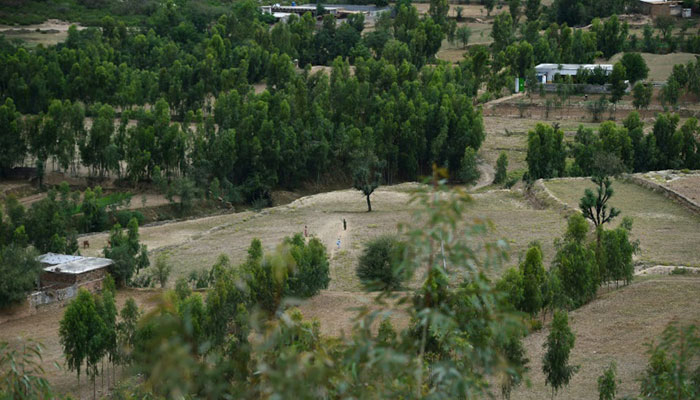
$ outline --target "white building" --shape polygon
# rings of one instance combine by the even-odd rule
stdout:
[[[592,71],[598,68],[602,69],[608,75],[613,71],[613,64],[562,64],[546,63],[535,66],[536,75],[539,82],[544,83],[548,83],[553,82],[556,75],[561,75],[576,76],[579,70],[583,69]]]

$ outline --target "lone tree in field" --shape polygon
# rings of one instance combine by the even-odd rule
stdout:
[[[608,210],[607,203],[614,193],[612,187],[612,183],[609,177],[595,176],[591,179],[597,186],[597,195],[590,189],[586,189],[580,201],[579,206],[584,216],[592,221],[597,228],[610,221],[620,214],[620,210],[613,207]]]
[[[505,152],[501,152],[497,160],[496,167],[496,171],[493,183],[496,184],[502,184],[506,182],[507,176],[508,159]]]
[[[546,352],[543,358],[543,372],[546,377],[546,383],[552,387],[552,399],[561,387],[568,385],[571,378],[578,370],[578,366],[573,366],[569,364],[569,357],[575,341],[575,337],[568,324],[568,314],[564,311],[557,311],[554,316],[549,335],[544,345]]]
[[[372,152],[368,152],[356,158],[352,169],[353,183],[353,187],[363,193],[366,197],[368,212],[372,212],[370,197],[374,190],[379,187],[382,181],[382,174],[381,172],[382,164]]]

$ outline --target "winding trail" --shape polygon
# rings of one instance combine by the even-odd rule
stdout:
[[[495,169],[489,164],[483,161],[476,165],[481,174],[479,179],[475,185],[469,189],[472,191],[475,191],[483,187],[490,185],[493,181],[495,177]]]

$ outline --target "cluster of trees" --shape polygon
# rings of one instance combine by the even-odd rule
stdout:
[[[149,377],[155,372],[147,368],[154,363],[164,362],[168,353],[159,349],[166,337],[186,341],[192,354],[215,354],[220,351],[233,357],[223,374],[243,379],[251,374],[248,363],[252,362],[248,340],[254,321],[249,320],[248,310],[259,310],[273,319],[286,309],[285,297],[305,298],[313,296],[329,284],[328,260],[324,245],[315,237],[307,242],[299,234],[285,239],[279,250],[264,256],[260,240],[255,239],[251,244],[246,261],[235,269],[226,256],[221,256],[211,270],[212,287],[204,300],[200,293],[193,293],[183,280],[179,280],[175,290],[165,293],[164,302],[153,316],[138,323],[140,313],[133,300],[129,299],[121,312],[121,321],[117,321],[114,297],[116,286],[110,275],[105,283],[101,296],[92,295],[83,288],[67,308],[60,325],[60,336],[68,368],[80,375],[84,367],[95,385],[95,377],[104,373],[98,367],[106,356],[111,364],[133,366],[138,370],[144,370]],[[117,252],[123,246],[128,247],[130,238],[122,237],[126,242],[115,243],[115,232],[111,236],[112,252]],[[176,389],[160,383],[154,390],[158,393],[172,393]],[[123,265],[113,271],[119,280],[123,280]],[[302,320],[292,314],[291,319],[297,324]],[[302,339],[293,334],[289,340]],[[297,331],[310,330],[311,326]],[[318,338],[317,326],[314,336]]]
[[[50,159],[63,170],[74,170],[81,163],[97,175],[113,174],[133,182],[151,178],[159,167],[180,198],[209,191],[213,184],[231,201],[251,201],[269,196],[269,190],[276,186],[292,187],[324,175],[347,176],[353,160],[371,149],[381,162],[383,180],[415,179],[434,163],[450,168],[452,178],[458,180],[467,145],[477,152],[484,137],[480,114],[470,101],[489,69],[485,48],[460,66],[421,67],[439,48],[444,29],[429,17],[420,17],[409,3],[398,4],[396,18],[382,17],[377,29],[352,48],[367,45],[344,61],[335,56],[349,57],[346,51],[323,47],[321,42],[339,46],[344,36],[360,37],[362,19],[353,17],[338,27],[330,18],[317,33],[309,15],[267,28],[257,17],[258,10],[251,2],[235,6],[232,14],[223,16],[196,42],[181,40],[171,32],[154,28],[146,32],[124,28],[123,23],[106,18],[101,29],[71,30],[66,44],[32,50],[10,48],[0,52],[0,85],[5,103],[0,109],[0,142],[9,144],[0,161],[3,170],[19,165],[31,155],[42,172]],[[331,75],[298,73],[291,59],[303,64],[314,62],[334,63]],[[265,79],[269,90],[255,95],[250,84]],[[322,61],[308,51],[316,49],[324,55]],[[442,21],[445,10],[432,14]],[[94,120],[87,130],[86,114]],[[20,113],[36,113],[24,118]],[[110,121],[120,118],[118,126]]]
[[[170,105],[162,98],[148,111],[140,110],[123,114],[118,127],[110,123],[113,113],[110,106],[101,106],[89,133],[80,138],[85,129],[70,130],[72,143],[81,143],[82,162],[98,171],[113,173],[133,181],[151,178],[157,166],[169,177],[185,177],[207,191],[215,177],[229,200],[251,200],[268,195],[270,189],[279,185],[293,187],[304,181],[315,179],[332,171],[343,174],[359,153],[373,152],[385,165],[381,172],[386,182],[402,179],[415,179],[433,163],[448,167],[457,180],[466,147],[478,150],[485,136],[480,112],[473,107],[468,95],[476,90],[476,78],[469,66],[424,68],[419,72],[405,60],[398,68],[383,59],[356,60],[354,75],[347,62],[336,60],[330,77],[323,74],[296,74],[290,68],[274,90],[256,95],[249,86],[242,92],[235,90],[220,95],[213,108],[213,116],[203,117],[201,112],[188,113],[183,124],[170,122]],[[25,137],[40,141],[32,132],[48,130],[50,117],[40,114],[27,123],[17,139],[20,144]],[[30,152],[40,160],[50,157],[61,159],[62,154],[47,138],[42,145],[30,146]],[[26,155],[19,146],[12,160],[22,160]],[[128,115],[136,120],[136,126],[128,126]],[[67,153],[65,168],[75,160]]]
[[[563,237],[555,241],[556,254],[548,271],[544,269],[541,247],[537,242],[530,247],[518,268],[509,268],[496,285],[503,291],[514,308],[534,316],[543,310],[554,310],[558,308],[575,309],[594,299],[600,286],[610,282],[629,284],[634,273],[632,258],[638,247],[637,242],[631,241],[629,237],[632,225],[631,219],[625,218],[619,226],[613,229],[604,229],[604,225],[620,214],[616,208],[608,209],[608,202],[614,193],[609,178],[594,178],[597,188],[595,193],[588,188],[580,204],[582,214],[577,213],[569,217],[567,229]],[[589,237],[589,224],[586,219],[591,220],[596,227],[593,239]]]
[[[15,243],[22,245],[32,244],[39,252],[49,252],[73,254],[78,250],[77,234],[104,230],[114,223],[127,222],[133,217],[137,223],[143,216],[137,213],[117,211],[117,207],[124,204],[130,200],[130,195],[124,194],[103,195],[101,187],[89,188],[83,192],[71,191],[67,182],[63,182],[56,188],[50,189],[45,197],[26,208],[13,196],[7,196],[4,204],[7,218],[0,218],[0,246]]]
[[[686,65],[680,64],[675,65],[671,74],[667,80],[666,84],[661,90],[659,94],[659,100],[665,108],[668,105],[674,108],[676,107],[679,99],[686,93],[691,93],[700,98],[700,84],[698,80],[700,79],[700,62],[689,61]],[[647,103],[642,105],[649,105]]]
[[[432,395],[451,397],[494,395],[498,390],[506,399],[528,371],[522,338],[526,331],[522,315],[514,313],[513,293],[522,293],[528,312],[536,309],[541,288],[555,282],[562,272],[546,273],[541,267],[541,252],[537,246],[530,248],[522,268],[527,277],[520,291],[504,285],[506,279],[491,283],[484,272],[502,264],[504,249],[495,244],[482,253],[469,248],[470,237],[486,230],[484,226],[470,224],[463,216],[469,200],[452,191],[438,196],[428,191],[416,195],[416,202],[426,207],[418,220],[427,224],[408,231],[406,245],[412,254],[394,265],[412,279],[418,271],[425,271],[424,284],[413,293],[393,292],[388,286],[379,294],[378,311],[361,310],[351,334],[340,339],[322,338],[318,321],[306,322],[296,309],[286,309],[284,297],[301,293],[317,283],[306,286],[294,284],[290,267],[315,259],[327,263],[325,256],[314,252],[312,241],[306,244],[300,236],[284,240],[289,248],[264,255],[259,241],[252,241],[246,262],[234,269],[224,257],[212,268],[213,286],[204,297],[179,283],[174,291],[167,291],[154,311],[141,318],[133,300],[128,300],[119,318],[113,300],[114,284],[108,281],[101,297],[83,291],[67,308],[59,330],[69,368],[81,374],[84,369],[94,382],[104,358],[113,364],[127,365],[142,378],[116,390],[119,397],[161,396],[223,397],[229,394],[242,397],[274,396],[309,397],[343,396],[424,397]],[[698,380],[690,368],[699,356],[697,328],[670,326],[659,345],[650,347],[650,362],[642,383],[642,398],[674,398],[680,394],[694,396]],[[575,340],[565,311],[556,311],[543,354],[543,372],[554,393],[567,384],[578,367],[568,362]],[[554,269],[568,268],[572,283],[587,270],[589,255],[583,242],[589,228],[581,216],[571,218]],[[369,328],[389,310],[381,310],[387,296],[402,304],[412,301],[410,326],[398,333],[387,319],[381,321],[378,332]],[[23,390],[50,393],[50,387],[37,379],[35,368],[2,368],[7,383],[23,381]],[[615,390],[609,375],[598,384],[606,394]],[[6,365],[5,347],[0,346],[0,365]],[[571,298],[579,298],[578,292],[570,291]],[[305,274],[307,280],[317,273]]]
[[[231,12],[216,19],[194,23],[190,19],[198,18],[171,2],[164,2],[150,24],[140,28],[127,27],[124,21],[105,16],[97,27],[81,30],[71,27],[66,42],[46,48],[41,46],[33,50],[7,45],[0,48],[0,90],[5,98],[12,97],[22,113],[36,113],[47,110],[52,99],[79,101],[89,104],[98,102],[123,108],[154,103],[160,98],[165,98],[182,118],[187,111],[203,108],[210,96],[217,97],[219,93],[267,79],[272,87],[280,69],[293,70],[293,59],[302,67],[311,64],[327,65],[339,56],[345,58],[385,58],[398,65],[406,59],[418,68],[434,57],[445,35],[444,27],[430,16],[419,17],[415,8],[408,2],[397,4],[395,19],[387,13],[378,20],[377,29],[363,38],[364,19],[363,15],[354,15],[338,26],[335,15],[325,15],[323,24],[317,29],[315,20],[310,14],[299,17],[292,15],[288,22],[276,24],[271,29],[264,21],[257,4],[251,0],[234,4]],[[444,21],[445,10],[434,15]]]
[[[132,359],[132,355],[129,350],[135,343],[135,335],[140,312],[133,299],[128,299],[118,315],[115,300],[116,288],[113,281],[108,277],[103,283],[103,289],[101,295],[93,295],[84,288],[80,289],[76,298],[69,303],[60,322],[59,335],[68,370],[77,372],[78,380],[78,389],[80,389],[80,375],[83,370],[91,378],[93,385],[93,398],[96,390],[96,376],[105,374],[107,378],[109,388],[109,365],[112,364],[112,376],[114,381],[116,365],[128,365]],[[105,357],[108,361],[108,372],[104,374],[104,364]]]
[[[112,267],[112,272],[120,285],[128,283],[135,272],[150,265],[146,247],[139,244],[138,227],[140,221],[129,212],[124,213],[116,212],[116,207],[128,200],[128,196],[102,196],[101,187],[96,187],[94,191],[88,188],[82,195],[79,191],[71,192],[67,183],[63,182],[57,189],[50,189],[46,197],[34,203],[27,209],[12,196],[7,197],[4,204],[5,214],[0,209],[0,270],[5,278],[0,285],[0,309],[21,303],[25,300],[27,292],[36,288],[42,268],[36,257],[41,253],[50,252],[68,254],[77,254],[79,247],[77,236],[78,232],[90,232],[105,228],[111,221],[115,221],[108,247],[104,249],[105,256],[116,260]],[[128,222],[128,233],[123,233],[119,221],[125,217],[132,217]],[[105,211],[108,206],[111,212]]]
[[[526,158],[528,165],[528,179],[548,178],[566,176],[616,175],[622,172],[642,172],[652,170],[685,168],[690,169],[700,168],[700,146],[697,139],[700,130],[697,119],[689,118],[682,126],[678,127],[680,119],[677,114],[658,114],[651,134],[645,134],[643,129],[644,125],[637,112],[632,112],[626,117],[621,126],[612,121],[606,121],[599,126],[598,131],[580,126],[572,143],[567,146],[563,140],[563,133],[558,127],[539,124],[528,133],[528,149]],[[567,163],[567,157],[572,159],[572,163]]]

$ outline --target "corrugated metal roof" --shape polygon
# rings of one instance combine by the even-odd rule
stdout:
[[[577,70],[581,68],[586,69],[590,69],[601,68],[607,70],[612,70],[613,66],[612,64],[566,64],[546,63],[535,66],[535,69],[551,69],[558,70],[556,69],[569,70]]]
[[[69,262],[76,261],[84,258],[85,257],[72,255],[58,254],[49,252],[38,257],[37,256],[37,260],[42,263],[52,265],[56,265]]]
[[[103,268],[113,264],[113,260],[104,258],[90,257],[80,257],[80,259],[51,266],[44,268],[44,271],[49,272],[72,274],[79,274]]]

